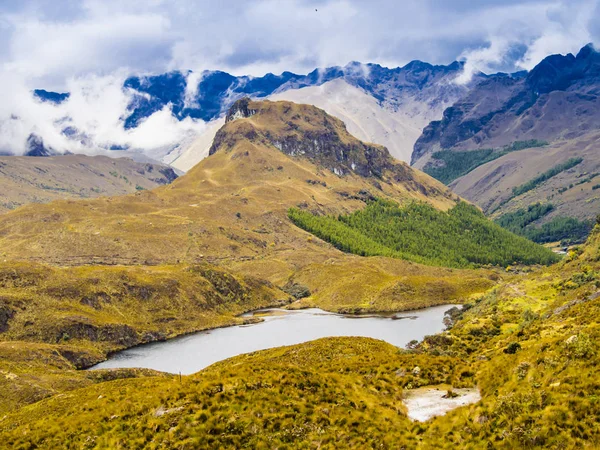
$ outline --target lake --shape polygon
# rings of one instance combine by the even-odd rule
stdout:
[[[106,361],[92,367],[91,370],[113,368],[148,368],[171,373],[192,374],[216,362],[241,354],[276,347],[301,343],[325,337],[350,336],[369,337],[382,340],[399,347],[403,347],[412,340],[421,340],[424,336],[439,333],[445,329],[443,322],[444,313],[454,305],[443,305],[415,311],[393,314],[347,315],[331,313],[315,308],[300,310],[268,309],[245,314],[246,317],[256,315],[264,319],[262,322],[203,331],[160,342],[142,345],[116,353]]]

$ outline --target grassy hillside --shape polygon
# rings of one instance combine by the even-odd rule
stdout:
[[[513,194],[515,197],[521,195],[534,189],[539,185],[549,179],[569,169],[570,169],[583,162],[583,158],[577,157],[579,158],[571,158],[564,162],[555,166],[523,184],[513,188]]]
[[[476,208],[465,203],[460,203],[445,213],[425,204],[411,204],[405,207],[389,201],[376,200],[369,203],[364,209],[345,216],[319,216],[297,209],[289,209],[289,217],[298,226],[331,243],[340,250],[364,256],[377,255],[405,259],[421,263],[454,267],[470,267],[483,264],[506,265],[518,263],[531,264],[549,264],[557,261],[558,257],[548,250],[512,234],[490,221]]]
[[[140,190],[151,189],[172,182],[177,176],[170,167],[157,163],[136,162],[128,158],[113,158],[106,156],[62,155],[47,157],[0,156],[0,212],[5,212],[30,203],[45,203],[59,199],[77,199],[130,194]]]
[[[600,310],[600,229],[596,229],[586,246],[571,253],[568,259],[555,266],[544,268],[500,285],[497,289],[474,300],[464,312],[454,311],[451,330],[428,338],[408,351],[401,351],[383,342],[356,338],[333,338],[240,356],[217,364],[197,374],[179,380],[154,378],[116,380],[94,385],[23,408],[0,421],[0,439],[13,448],[53,448],[57,446],[101,448],[137,447],[144,448],[348,448],[489,449],[491,444],[496,449],[592,449],[600,446],[600,434],[596,425],[600,415],[596,395],[599,366]],[[424,423],[409,422],[402,401],[403,392],[424,385],[457,387],[478,385],[483,400]]]
[[[109,352],[148,342],[162,340],[193,331],[243,323],[237,315],[248,310],[285,303],[288,296],[264,280],[233,275],[229,272],[207,265],[144,267],[96,267],[58,268],[37,264],[2,263],[0,269],[0,375],[0,412],[94,381],[94,375],[74,371],[105,359]]]

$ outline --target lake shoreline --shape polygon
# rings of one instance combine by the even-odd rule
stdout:
[[[444,319],[447,311],[456,306],[456,303],[412,310],[377,314],[343,314],[315,308],[299,310],[289,310],[284,307],[264,308],[244,312],[235,317],[237,322],[186,333],[165,340],[146,343],[134,346],[112,353],[99,363],[89,366],[84,370],[102,370],[114,368],[147,368],[172,374],[181,372],[194,373],[214,363],[240,354],[312,341],[320,338],[346,336],[361,336],[382,340],[403,349],[413,339],[421,340],[427,335],[436,334],[445,330]],[[171,349],[170,353],[157,357],[161,353],[160,347]],[[174,361],[175,368],[171,366],[165,367],[166,361]],[[195,366],[195,370],[179,367],[182,366]],[[140,360],[145,362],[139,365],[131,365]],[[265,334],[267,329],[271,329],[273,334]],[[416,328],[413,322],[420,322],[420,326]],[[285,328],[279,321],[286,323],[289,328]],[[263,327],[251,332],[257,325]],[[220,331],[216,335],[210,331]],[[352,318],[352,323],[345,321]],[[186,360],[185,352],[189,353]]]
[[[439,306],[447,306],[444,304],[427,306],[396,310],[353,312],[341,312],[338,310],[330,310],[316,306],[307,305],[297,308],[290,308],[296,301],[286,303],[279,301],[272,305],[255,309],[248,310],[230,317],[234,320],[246,316],[250,318],[249,314],[272,309],[279,308],[291,311],[300,311],[313,308],[317,308],[330,313],[345,316],[358,318],[375,316],[388,314],[393,315],[415,311],[421,311],[425,309],[432,308]],[[92,364],[86,365],[76,369],[78,371],[86,371],[97,365],[109,360],[113,356],[121,352],[152,344],[171,341],[188,336],[203,332],[239,326],[258,324],[263,320],[257,317],[256,320],[247,322],[237,323],[226,323],[219,325],[195,329],[181,333],[176,334],[162,339],[156,339],[143,342],[131,346],[109,351],[105,353],[103,359],[98,359]],[[464,304],[459,303],[455,304],[446,304],[449,308],[461,306]],[[96,369],[99,370],[112,370],[110,369]]]

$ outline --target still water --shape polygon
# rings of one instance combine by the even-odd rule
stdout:
[[[147,344],[122,351],[111,356],[108,360],[90,369],[123,368],[148,368],[166,372],[188,374],[194,373],[216,362],[241,354],[276,347],[301,343],[324,337],[345,336],[356,336],[369,337],[382,340],[399,347],[403,347],[412,340],[421,340],[424,336],[441,332],[445,327],[443,323],[444,313],[454,305],[443,305],[415,311],[386,315],[367,315],[361,316],[336,314],[313,308],[295,311],[279,309],[268,309],[246,314],[246,316],[258,315],[265,320],[256,324],[235,326],[204,331],[176,338],[167,341]]]

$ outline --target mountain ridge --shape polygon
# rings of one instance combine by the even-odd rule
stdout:
[[[381,114],[397,115],[411,127],[420,129],[431,120],[438,118],[444,107],[452,103],[469,87],[452,81],[462,73],[463,64],[456,62],[446,66],[413,61],[404,66],[391,69],[375,64],[350,63],[345,66],[316,69],[304,76],[285,71],[280,75],[268,74],[262,77],[234,76],[222,71],[204,71],[199,76],[191,72],[176,71],[155,75],[131,76],[124,81],[123,90],[131,99],[118,123],[127,131],[134,129],[153,114],[165,108],[169,109],[172,117],[180,121],[188,119],[205,121],[209,125],[206,130],[200,132],[199,140],[210,140],[205,134],[211,134],[214,128],[210,124],[218,120],[237,99],[247,96],[259,99],[271,96],[280,96],[290,91],[297,91],[307,87],[318,87],[336,80],[343,81],[373,99],[381,110]],[[186,155],[191,151],[197,151],[198,145],[188,143],[184,139],[165,149],[134,149],[146,152],[166,163],[172,163],[185,153],[177,168],[183,170],[191,168],[184,161],[200,159]],[[54,93],[36,89],[35,95],[38,99],[58,105],[69,99],[68,93]],[[418,132],[411,131],[401,151],[394,153],[396,157],[406,160]],[[77,130],[70,126],[63,125],[63,129],[56,130],[68,138],[81,140],[86,130]],[[118,144],[101,144],[116,150],[122,149]],[[390,139],[379,142],[395,149]],[[472,83],[484,78],[484,74],[476,74]],[[383,133],[379,132],[366,140],[375,140]],[[290,99],[302,102],[304,98]]]
[[[433,175],[444,176],[458,194],[476,203],[495,218],[527,208],[537,203],[552,204],[552,212],[540,218],[536,225],[543,225],[564,218],[593,221],[595,209],[589,205],[597,201],[595,177],[599,171],[600,161],[594,148],[598,140],[597,130],[600,126],[600,53],[591,45],[586,45],[575,55],[551,55],[543,60],[524,77],[493,75],[475,86],[451,107],[446,109],[441,120],[430,122],[415,144],[411,164]],[[574,158],[582,158],[582,163],[572,168],[553,175],[538,183],[527,193],[519,191],[518,187]],[[445,168],[456,166],[463,160],[469,160],[470,167],[466,171],[449,178],[444,175]]]

